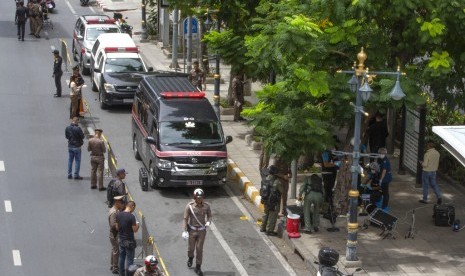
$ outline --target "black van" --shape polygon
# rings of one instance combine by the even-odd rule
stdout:
[[[186,74],[167,72],[143,77],[136,91],[132,111],[132,128],[133,150],[136,159],[142,160],[149,173],[149,183],[152,188],[165,187],[196,186],[215,186],[225,184],[227,171],[227,151],[226,144],[232,141],[232,136],[224,137],[221,124],[210,102],[205,98],[205,94],[197,90],[188,80]]]

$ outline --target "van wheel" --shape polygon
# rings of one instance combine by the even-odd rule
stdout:
[[[134,156],[136,160],[141,160],[141,157],[138,150],[137,140],[135,134],[133,137],[133,148]]]
[[[108,105],[104,103],[102,93],[102,89],[100,89],[99,94],[99,100],[101,109],[107,109]]]
[[[75,45],[73,41],[72,47],[72,51],[73,59],[74,61],[78,61],[77,56],[76,58],[76,54]]]
[[[149,181],[150,186],[154,189],[160,189],[160,187],[157,182],[156,179],[155,175],[154,174],[154,170],[151,166],[153,165],[151,163],[150,166],[150,170]]]
[[[82,55],[81,56],[81,62],[80,62],[81,64],[80,65],[82,74],[85,75],[89,75],[90,71],[90,69],[84,67],[84,59]]]
[[[98,90],[98,88],[95,84],[94,80],[94,76],[93,69],[91,73],[91,77],[90,80],[91,78],[92,87],[92,91],[97,92]]]

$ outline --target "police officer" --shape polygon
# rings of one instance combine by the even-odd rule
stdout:
[[[24,3],[23,1],[19,1],[18,4],[18,8],[17,6],[15,17],[15,21],[17,25],[17,28],[18,40],[20,40],[24,41],[25,28],[26,20],[27,22],[28,13],[27,9],[24,7]]]
[[[134,276],[164,276],[165,274],[158,266],[158,261],[156,257],[152,255],[150,255],[145,258],[144,262],[145,266],[141,267],[135,271]]]
[[[102,129],[97,128],[93,131],[95,131],[95,136],[89,139],[88,146],[88,151],[91,152],[91,189],[97,189],[97,178],[98,182],[99,191],[103,191],[107,189],[103,185],[103,177],[104,163],[105,159],[104,154],[106,151],[105,143],[101,137]]]
[[[266,235],[272,236],[276,236],[275,228],[278,216],[281,193],[282,195],[284,188],[281,180],[281,176],[279,174],[279,170],[277,166],[271,165],[269,168],[269,174],[267,177],[268,180],[272,180],[273,182],[270,197],[270,199],[264,203],[264,215],[262,219],[262,222],[260,230],[262,232],[266,232]]]
[[[323,187],[322,180],[317,174],[313,174],[309,177],[306,177],[303,185],[301,186],[298,199],[302,201],[302,195],[304,195],[304,217],[305,227],[303,231],[310,234],[313,230],[318,233],[319,229],[319,222],[320,212],[319,214],[320,206],[323,201],[323,195],[324,191]],[[311,206],[313,205],[313,211]]]
[[[184,211],[183,230],[183,238],[188,238],[188,256],[187,267],[192,267],[194,255],[194,249],[196,252],[196,266],[194,271],[200,276],[204,275],[201,268],[203,253],[203,246],[206,234],[206,227],[210,226],[212,218],[210,206],[207,202],[204,202],[204,193],[202,189],[196,189],[193,194],[194,196],[194,200],[188,203]]]
[[[124,210],[124,206],[123,202],[124,196],[115,196],[114,199],[114,203],[113,207],[109,209],[108,215],[108,219],[110,230],[109,237],[112,248],[111,253],[111,266],[110,268],[113,274],[119,274],[118,266],[119,250],[119,246],[117,237],[118,235],[118,231],[116,228],[116,216],[120,211]]]
[[[33,35],[37,38],[40,38],[40,32],[42,28],[42,9],[40,5],[40,4],[37,3],[37,0],[32,0],[33,4],[32,4],[30,12],[31,12],[31,19],[33,22],[34,27],[34,31]]]
[[[63,75],[62,68],[62,58],[59,54],[59,52],[57,49],[53,50],[54,57],[53,72],[52,77],[54,78],[55,82],[56,90],[56,94],[54,94],[54,97],[61,97],[62,92],[61,81],[62,73]]]
[[[205,79],[205,75],[203,71],[199,68],[199,63],[198,61],[194,61],[193,64],[193,68],[189,73],[188,79],[192,84],[193,85],[200,90],[202,90],[202,87],[204,92],[206,89]]]

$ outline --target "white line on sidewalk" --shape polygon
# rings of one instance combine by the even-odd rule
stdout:
[[[232,250],[224,239],[223,237],[214,224],[213,222],[210,226],[210,227],[213,233],[233,263],[238,271],[239,271],[239,275],[245,276],[249,275],[245,269],[242,265],[241,263]]]
[[[68,0],[65,1],[71,11],[73,15],[76,15],[77,14],[73,7],[71,5]]]
[[[13,257],[13,261],[15,266],[20,266],[22,265],[21,261],[20,252],[19,250],[12,250]]]
[[[95,9],[94,11],[93,7],[89,6],[89,8],[92,12],[92,13],[96,14]]]
[[[12,212],[12,207],[11,202],[10,200],[6,200],[4,201],[5,207],[5,211],[8,212]]]
[[[0,171],[5,171],[5,168],[4,161],[0,161]]]
[[[289,264],[283,257],[279,251],[276,247],[268,237],[261,234],[258,227],[253,227],[255,230],[267,245],[281,264],[285,270],[289,273],[290,276],[297,276],[297,275],[293,269]],[[236,205],[241,211],[248,219],[249,222],[253,223],[253,220],[251,215],[234,194],[228,186],[224,185],[223,187],[226,192]]]

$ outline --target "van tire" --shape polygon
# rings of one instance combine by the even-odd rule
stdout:
[[[74,61],[78,61],[76,54],[76,51],[74,42],[73,41],[72,48],[72,53],[73,59]]]
[[[90,69],[84,67],[84,60],[82,54],[80,60],[81,73],[84,75],[89,75],[90,73]]]
[[[101,109],[107,109],[108,105],[104,103],[102,95],[102,89],[100,89],[99,94],[99,101]]]
[[[90,80],[91,78],[92,87],[92,91],[97,92],[98,92],[98,88],[95,84],[94,79],[94,74],[92,69]]]
[[[139,153],[137,141],[136,136],[134,133],[133,140],[133,151],[135,159],[140,161],[141,159],[141,157]]]
[[[151,163],[149,166],[150,167],[149,174],[149,183],[151,187],[151,188],[156,189],[160,189],[160,187],[157,182],[155,177],[154,176],[154,171]]]

